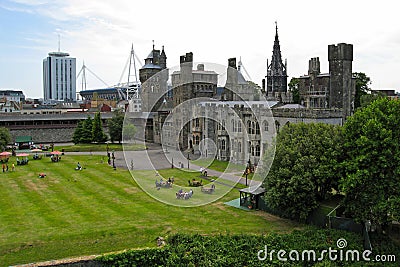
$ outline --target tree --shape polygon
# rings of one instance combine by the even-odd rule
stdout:
[[[124,123],[123,130],[123,139],[129,141],[134,139],[136,132],[137,131],[135,126],[131,123],[127,121]]]
[[[11,136],[9,130],[9,129],[2,127],[0,129],[0,147],[1,151],[4,151],[6,147],[11,141]]]
[[[79,121],[76,128],[75,129],[73,136],[73,140],[74,144],[76,144],[81,143],[81,139],[83,134],[84,121]]]
[[[371,90],[368,86],[372,83],[371,82],[370,78],[364,73],[360,72],[356,72],[352,74],[355,79],[355,90],[356,90],[355,94],[354,107],[355,109],[361,107],[361,99],[363,96],[368,94]]]
[[[292,93],[293,99],[293,103],[298,104],[300,104],[299,84],[300,80],[299,78],[292,77],[288,85],[289,89]]]
[[[112,118],[108,120],[108,124],[110,139],[113,144],[116,140],[117,141],[120,143],[122,140],[122,133],[124,121],[124,113],[120,110],[115,110]]]
[[[97,112],[94,117],[94,119],[92,125],[92,142],[102,143],[106,141],[107,140],[107,136],[104,132],[103,130],[100,112]]]
[[[337,126],[319,123],[315,124],[298,123],[294,124],[285,125],[278,134],[276,148],[275,157],[264,183],[266,190],[266,201],[269,206],[282,212],[283,216],[302,221],[306,219],[310,213],[319,206],[318,201],[327,199],[333,188],[337,189],[341,173],[339,163],[341,161],[342,149],[341,137],[342,133],[341,127]]]
[[[392,220],[400,220],[399,208],[400,198],[400,120],[400,101],[381,98],[376,100],[368,106],[357,111],[353,116],[349,117],[344,126],[344,145],[346,152],[346,157],[344,163],[346,175],[341,181],[341,188],[345,195],[343,203],[347,212],[358,221],[362,222],[369,220],[374,224],[378,226],[384,226]]]
[[[93,121],[89,115],[86,120],[83,122],[82,133],[80,140],[81,143],[91,143],[92,141],[92,135]]]

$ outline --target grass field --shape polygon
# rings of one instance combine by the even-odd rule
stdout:
[[[161,203],[150,197],[138,187],[128,170],[114,170],[103,161],[101,156],[75,156],[65,155],[60,162],[52,163],[48,157],[38,161],[31,160],[28,165],[16,166],[16,172],[0,172],[0,266],[4,266],[84,255],[98,254],[130,248],[151,247],[156,245],[155,238],[179,232],[207,234],[232,233],[246,233],[265,234],[271,232],[287,232],[303,226],[275,217],[263,212],[240,210],[222,203],[238,197],[239,193],[235,190],[224,196],[221,200],[205,206],[190,208],[171,206]],[[82,171],[74,171],[78,160],[84,168]],[[153,174],[137,171],[134,175],[144,176]],[[47,174],[45,178],[37,177],[40,172]],[[9,165],[16,159],[11,158]]]
[[[107,144],[74,144],[76,145],[59,146],[55,145],[54,150],[59,150],[60,152],[63,148],[65,152],[89,152],[102,151],[106,151],[107,149]],[[143,150],[145,149],[145,145],[142,143],[133,144],[129,144],[121,145],[123,144],[113,143],[115,144],[110,143],[108,146],[110,152],[113,151],[122,151],[123,149],[132,151]]]

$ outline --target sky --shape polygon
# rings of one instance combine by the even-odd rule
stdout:
[[[165,47],[168,68],[179,65],[179,57],[188,52],[193,52],[195,62],[206,62],[227,65],[228,58],[235,57],[241,60],[252,81],[260,85],[266,74],[267,60],[271,60],[275,31],[275,21],[277,21],[282,57],[287,60],[289,80],[307,73],[309,58],[319,57],[323,74],[328,72],[328,44],[349,43],[354,45],[353,72],[365,72],[371,79],[373,89],[400,89],[399,73],[400,67],[400,26],[396,2],[387,0],[375,1],[356,1],[342,0],[328,1],[307,0],[303,1],[293,0],[267,1],[263,0],[241,1],[234,0],[228,1],[204,0],[200,1],[164,0],[141,1],[133,0],[49,0],[0,0],[0,89],[11,89],[22,90],[27,98],[43,98],[42,63],[50,51],[57,51],[60,43],[60,49],[77,59],[77,74],[84,64],[109,86],[128,81],[128,74],[124,69],[129,58],[132,44],[137,57],[143,61],[137,63],[138,69],[152,49],[153,41],[157,50]],[[107,86],[88,72],[86,89],[102,88]],[[82,90],[82,80],[77,79],[77,91]]]

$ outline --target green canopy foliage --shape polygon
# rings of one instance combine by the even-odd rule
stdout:
[[[300,100],[299,85],[300,79],[298,78],[292,77],[288,85],[289,89],[292,93],[293,99],[293,103],[298,104],[300,104]]]
[[[400,220],[399,208],[400,198],[400,120],[400,101],[381,98],[376,100],[366,107],[358,110],[355,114],[348,119],[344,128],[344,146],[346,151],[345,168],[346,174],[345,178],[341,180],[341,187],[346,196],[344,200],[344,204],[346,208],[346,212],[359,221],[369,220],[378,225],[384,225],[388,223],[392,220]]]
[[[116,110],[113,112],[113,116],[112,118],[108,120],[108,128],[111,142],[113,143],[117,141],[118,142],[120,143],[122,140],[122,133],[124,121],[124,113],[120,110]]]
[[[11,136],[9,131],[10,130],[4,127],[0,127],[0,147],[1,151],[5,150],[6,146],[11,142]]]
[[[356,72],[352,74],[355,79],[355,90],[356,88],[354,103],[354,109],[358,108],[362,106],[362,100],[363,96],[367,95],[371,90],[368,86],[372,83],[371,82],[370,78],[364,73],[360,72]]]
[[[339,180],[341,176],[340,162],[342,153],[341,131],[341,127],[337,126],[319,123],[312,123],[310,124],[301,123],[285,125],[277,135],[276,149],[274,161],[264,183],[266,190],[266,200],[269,206],[280,211],[286,217],[302,221],[304,221],[312,211],[318,207],[318,200],[326,199],[333,188],[337,189]]]
[[[92,142],[102,143],[106,141],[107,140],[107,136],[104,132],[103,130],[100,112],[97,112],[94,117],[94,119],[92,123]]]

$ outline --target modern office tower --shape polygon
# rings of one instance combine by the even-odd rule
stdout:
[[[43,78],[44,100],[46,102],[58,101],[71,102],[76,101],[76,59],[68,56],[70,54],[63,52],[51,52],[43,61]]]

